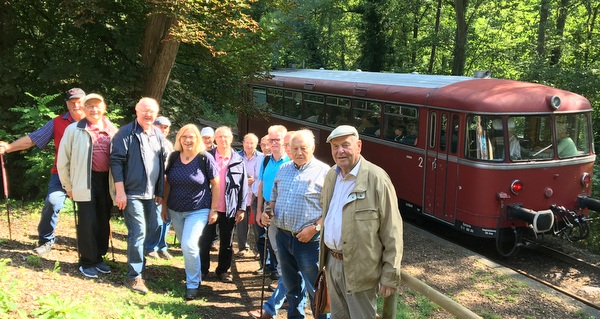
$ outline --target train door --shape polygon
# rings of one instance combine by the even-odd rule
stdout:
[[[458,139],[458,115],[452,115],[451,119],[449,113],[433,110],[429,114],[428,119],[426,163],[425,172],[425,195],[424,212],[431,215],[449,222],[454,222],[454,212],[456,173],[457,167],[456,155]]]

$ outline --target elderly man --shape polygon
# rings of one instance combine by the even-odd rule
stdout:
[[[98,94],[90,94],[81,99],[84,105],[85,119],[68,126],[62,138],[58,154],[57,167],[62,185],[70,198],[78,204],[78,222],[76,226],[79,270],[85,277],[97,278],[99,272],[106,274],[112,271],[104,262],[102,257],[107,253],[110,231],[109,221],[112,202],[109,191],[109,166],[110,144],[111,137],[117,132],[117,128],[105,117],[106,105],[103,97]]]
[[[291,137],[290,152],[293,161],[283,164],[277,173],[273,185],[270,205],[273,209],[274,215],[273,223],[277,227],[276,242],[278,249],[278,259],[281,265],[283,282],[287,290],[286,297],[289,305],[288,318],[304,318],[305,295],[307,291],[312,305],[314,298],[315,289],[314,285],[318,272],[319,245],[322,209],[319,200],[321,191],[329,166],[313,157],[315,147],[314,134],[309,130],[305,129],[295,132]],[[261,217],[263,224],[271,223],[269,215],[263,213]],[[319,318],[328,318],[325,314]]]
[[[256,207],[256,193],[258,189],[255,179],[258,174],[259,166],[262,162],[264,158],[264,155],[256,149],[258,142],[258,137],[253,133],[249,133],[244,136],[243,143],[243,150],[238,152],[240,156],[242,156],[247,172],[248,180],[248,195],[246,204],[247,210],[243,221],[237,224],[236,229],[237,227],[238,252],[237,257],[246,257],[250,256],[250,246],[247,241],[249,231],[250,209],[252,206]]]
[[[205,145],[206,151],[210,151],[214,149],[215,145],[214,143],[215,139],[215,131],[210,127],[204,127],[201,131],[201,135],[203,142]]]
[[[85,92],[79,88],[72,88],[65,93],[65,98],[68,112],[57,117],[47,122],[43,127],[10,143],[0,142],[0,154],[9,153],[27,149],[36,146],[41,149],[44,149],[50,141],[54,140],[55,150],[55,162],[51,169],[52,174],[48,186],[48,192],[41,213],[41,217],[38,226],[38,247],[32,250],[38,255],[43,256],[49,252],[56,239],[54,235],[58,221],[58,214],[63,207],[67,196],[60,182],[56,165],[57,154],[64,131],[71,123],[76,122],[85,117],[82,104],[79,100],[85,96]]]
[[[389,177],[383,169],[371,163],[361,156],[362,142],[355,127],[342,124],[332,131],[326,141],[331,144],[332,157],[336,164],[327,174],[321,195],[321,201],[323,208],[323,233],[321,237],[320,267],[326,266],[328,288],[331,304],[331,318],[336,319],[344,318],[361,319],[376,318],[376,298],[378,291],[380,296],[389,297],[395,294],[400,284],[400,271],[403,248],[403,228],[394,187]],[[396,298],[385,298],[392,302]]]
[[[217,211],[218,215],[216,223],[206,225],[200,240],[201,271],[204,279],[208,273],[210,266],[210,248],[218,225],[220,241],[217,266],[215,272],[221,282],[229,283],[233,281],[232,275],[228,272],[231,266],[233,254],[232,248],[233,238],[233,231],[235,224],[241,222],[245,217],[248,183],[246,169],[242,157],[232,149],[233,134],[229,127],[224,126],[218,128],[215,132],[215,140],[218,146],[210,152],[214,156],[219,172],[220,190],[219,201]]]
[[[142,272],[145,266],[144,249],[147,234],[157,230],[148,228],[152,225],[158,226],[162,221],[156,205],[161,205],[164,188],[164,165],[166,158],[166,146],[164,136],[154,124],[159,110],[159,105],[157,101],[151,98],[143,98],[135,105],[136,119],[120,128],[112,140],[110,160],[111,173],[114,179],[116,191],[115,201],[118,208],[124,211],[125,222],[128,230],[127,249],[128,268],[126,286],[135,292],[146,294],[148,290],[142,277]]]
[[[161,258],[168,260],[172,259],[172,257],[168,250],[168,247],[166,237],[171,226],[171,219],[164,221],[158,225],[153,225],[151,224],[149,229],[155,230],[153,233],[148,233],[145,248],[146,256],[154,259]],[[171,123],[169,119],[163,116],[158,116],[153,124],[164,134],[167,154],[169,154],[174,151],[173,144],[166,137],[169,135]],[[162,209],[162,204],[157,207],[159,215]],[[155,220],[152,218],[151,222]]]

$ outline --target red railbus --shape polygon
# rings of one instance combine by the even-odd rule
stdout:
[[[506,256],[516,252],[524,238],[536,237],[541,234],[563,235],[570,240],[585,238],[589,233],[587,218],[588,209],[600,210],[600,202],[591,198],[591,177],[595,159],[591,128],[591,105],[587,99],[574,93],[538,84],[485,77],[471,77],[297,69],[285,69],[271,72],[268,79],[251,84],[252,102],[269,116],[239,116],[239,133],[252,132],[262,137],[270,125],[281,124],[292,130],[309,127],[316,135],[316,157],[333,164],[329,146],[324,140],[335,127],[342,124],[354,125],[360,132],[363,143],[362,154],[387,171],[396,188],[402,212],[423,215],[473,236],[496,239],[498,251]]]

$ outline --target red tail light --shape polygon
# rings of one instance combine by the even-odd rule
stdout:
[[[586,172],[582,174],[581,178],[581,182],[582,186],[587,187],[588,187],[591,181],[591,175]]]
[[[516,195],[518,195],[520,191],[524,190],[523,189],[523,185],[521,181],[519,180],[514,180],[511,185],[510,188],[512,193],[513,193]]]

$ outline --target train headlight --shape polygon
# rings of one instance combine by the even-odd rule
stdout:
[[[523,183],[519,180],[514,180],[511,184],[510,188],[512,193],[516,195],[518,195],[523,189]]]
[[[561,101],[560,97],[556,96],[551,96],[549,102],[550,106],[552,109],[557,110],[559,109],[561,105]]]
[[[582,186],[587,187],[588,187],[591,181],[591,175],[586,172],[584,172],[581,177],[581,182]]]

